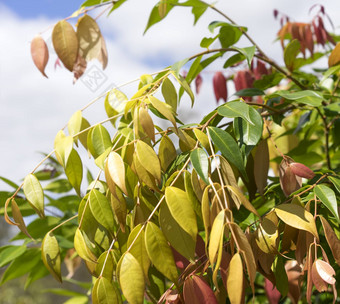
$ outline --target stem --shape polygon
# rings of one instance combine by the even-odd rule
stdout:
[[[77,216],[78,218],[78,214],[75,215],[61,223],[56,226],[49,231],[49,233],[50,233],[57,229],[66,223],[76,218]]]
[[[325,115],[324,116],[319,108],[316,108],[323,122],[324,126],[325,144],[325,151],[327,164],[327,168],[330,170],[332,170],[331,165],[331,161],[329,151],[329,124],[327,123],[327,119]]]

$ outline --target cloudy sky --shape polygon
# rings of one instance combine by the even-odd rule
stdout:
[[[104,14],[98,21],[107,44],[109,59],[109,63],[103,75],[103,84],[95,89],[87,87],[81,79],[73,86],[72,75],[66,69],[58,68],[54,70],[55,56],[52,52],[46,72],[50,79],[44,78],[32,63],[30,52],[30,42],[37,33],[41,33],[49,44],[52,26],[58,21],[70,15],[79,8],[82,1],[52,0],[0,0],[0,148],[0,174],[17,182],[33,169],[41,158],[40,152],[50,152],[53,148],[54,135],[63,127],[74,112],[81,108],[113,84],[118,85],[138,77],[143,74],[155,72],[173,63],[200,51],[199,44],[203,34],[210,35],[207,29],[208,24],[214,20],[223,20],[214,12],[208,12],[198,23],[196,27],[192,27],[193,18],[188,8],[175,8],[163,22],[153,27],[143,37],[143,33],[148,16],[156,0],[129,0],[109,17]],[[268,54],[280,62],[282,51],[278,43],[274,43],[275,37],[280,25],[273,17],[273,9],[277,9],[291,17],[295,21],[308,22],[311,18],[307,11],[316,2],[305,0],[288,0],[284,1],[272,0],[244,0],[234,1],[220,0],[216,5],[239,24],[249,27],[249,33]],[[204,75],[203,93],[198,96],[194,110],[197,117],[202,115],[202,109],[206,111],[215,107],[215,100],[212,94],[211,79],[217,68],[215,64]],[[103,101],[98,101],[91,111],[84,111],[84,115],[93,124],[106,118],[103,108]],[[340,10],[339,2],[322,0],[326,9],[336,26]],[[128,95],[132,93],[136,86],[123,88]],[[100,8],[91,15],[96,16],[101,12]],[[94,62],[91,67],[98,68],[99,64]],[[244,46],[249,45],[245,40],[240,43]],[[0,190],[6,186],[0,182]],[[186,114],[190,107],[184,107]]]

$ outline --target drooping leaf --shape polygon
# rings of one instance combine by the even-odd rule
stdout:
[[[227,81],[222,72],[217,72],[214,74],[213,81],[213,87],[216,100],[217,104],[221,98],[225,103],[227,100],[227,94],[228,96],[227,87]]]
[[[76,33],[73,28],[71,24],[64,20],[61,20],[54,26],[52,34],[52,40],[54,48],[59,58],[67,69],[72,72],[75,63],[77,58],[78,54],[79,45]]]
[[[207,303],[212,304],[216,304],[218,303],[216,297],[214,293],[210,287],[206,282],[205,280],[200,277],[196,275],[191,275],[193,276],[188,276],[184,282],[183,290],[183,294],[185,303],[190,304],[203,304]]]
[[[337,264],[340,265],[340,241],[336,235],[334,231],[330,225],[325,218],[320,215],[319,216],[321,220],[326,239],[330,248],[334,258]]]
[[[191,152],[190,155],[190,159],[192,164],[196,171],[203,181],[207,184],[209,184],[209,160],[207,155],[204,150],[200,148],[197,148]]]
[[[227,188],[235,201],[237,201],[241,204],[248,210],[257,216],[260,217],[256,209],[243,194],[239,187],[238,186],[226,185]]]
[[[33,208],[42,219],[45,216],[44,211],[44,195],[42,187],[40,183],[36,177],[32,174],[28,174],[25,178],[24,180],[23,189],[25,195],[28,201]]]
[[[143,270],[143,272],[146,279],[148,276],[148,272],[150,265],[150,260],[147,253],[145,242],[145,232],[141,224],[139,224],[132,230],[128,238],[127,245],[130,250],[129,252],[134,256],[139,263]]]
[[[193,239],[191,235],[186,232],[177,222],[172,215],[167,205],[168,204],[161,204],[159,214],[159,220],[160,226],[164,235],[174,249],[183,256],[190,261],[194,261],[195,257],[195,250],[196,240]]]
[[[57,159],[62,166],[65,167],[69,156],[72,150],[73,146],[73,138],[70,136],[66,136],[62,130],[60,130],[57,134],[55,138],[54,143],[55,154]]]
[[[106,52],[106,46],[98,25],[92,17],[87,14],[86,13],[83,17],[79,18],[77,28],[77,36],[79,43],[79,51],[80,55],[88,61],[94,59],[98,59],[102,64],[104,70],[107,63],[107,57],[106,60],[102,60],[101,55],[102,57],[102,49],[104,46],[104,52]]]
[[[79,132],[80,132],[82,124],[83,116],[82,118],[82,113],[79,109],[79,111],[76,111],[71,117],[67,125],[68,131],[70,136],[72,136],[72,137]],[[76,143],[76,138],[74,140]]]
[[[78,153],[75,149],[74,149],[73,148],[68,158],[65,169],[65,173],[70,183],[74,188],[79,196],[80,196],[80,192],[81,184],[83,176],[83,167],[81,159]]]
[[[148,113],[148,112],[144,107],[140,107],[139,112],[139,121],[143,129],[150,139],[155,143],[155,130],[153,122],[151,117]]]
[[[287,45],[284,51],[284,61],[287,68],[291,71],[293,71],[295,67],[294,66],[295,60],[297,56],[300,51],[300,46],[301,48],[300,42],[296,39],[294,39]]]
[[[249,115],[251,123],[240,118],[235,118],[234,123],[234,128],[235,134],[237,138],[240,142],[250,146],[255,146],[261,138],[262,134],[263,126],[263,121],[261,116],[253,107],[249,107]]]
[[[278,217],[284,222],[288,225],[293,227],[299,229],[307,231],[311,233],[318,239],[319,238],[316,226],[313,215],[304,208],[299,205],[293,204],[281,204],[274,209]]]
[[[172,215],[174,219],[181,227],[185,231],[191,236],[193,240],[196,240],[197,232],[197,225],[196,216],[195,212],[187,195],[184,191],[178,188],[174,187],[166,187],[165,192],[165,196],[166,202]]]
[[[243,289],[243,281],[244,277],[243,270],[243,266],[240,254],[238,252],[233,255],[233,256],[230,262],[229,267],[227,279],[227,289],[230,303],[233,304],[238,304],[242,303]]]
[[[110,203],[107,199],[101,192],[96,189],[93,189],[90,193],[89,201],[89,205],[92,213],[96,220],[109,231],[114,234],[114,222],[112,210],[110,204]]]
[[[162,83],[162,94],[167,104],[171,106],[174,112],[178,111],[177,110],[177,93],[175,88],[173,84],[170,79],[166,78],[165,78]]]
[[[47,64],[49,57],[49,52],[46,44],[42,37],[40,35],[36,35],[38,36],[35,36],[31,43],[31,53],[33,61],[36,66],[43,75],[47,78],[49,77],[45,74],[45,68]]]
[[[263,252],[268,253],[274,253],[276,252],[278,243],[277,242],[279,236],[278,229],[277,225],[267,218],[264,218],[263,220],[258,227],[257,230],[256,238],[255,239],[258,246]]]
[[[314,285],[319,292],[323,292],[327,290],[328,289],[328,285],[322,278],[318,272],[317,267],[317,261],[319,260],[314,261],[314,262],[312,266],[312,269],[308,271],[311,271],[311,277]]]
[[[136,145],[136,154],[139,161],[142,166],[159,182],[160,182],[161,178],[161,168],[159,159],[154,151],[149,145],[144,142],[140,140],[139,140]]]
[[[178,156],[177,155],[176,149],[173,143],[167,135],[164,135],[161,140],[160,142],[159,149],[158,153],[161,165],[162,170],[165,172],[174,159]]]
[[[80,257],[86,261],[92,262],[96,262],[96,258],[89,248],[87,246],[86,242],[82,233],[80,229],[78,227],[77,229],[74,236],[74,247]]]
[[[330,188],[323,184],[320,184],[315,186],[314,191],[315,194],[321,201],[331,212],[336,218],[340,223],[340,221],[338,211],[337,200],[334,191]]]
[[[27,248],[26,245],[16,246],[12,246],[8,245],[1,248],[0,255],[0,267],[2,267],[6,265],[10,262],[14,260],[26,252]]]
[[[295,103],[300,103],[311,106],[316,107],[321,105],[323,100],[323,97],[317,92],[309,90],[305,90],[301,91],[294,92],[284,91],[276,91],[274,94],[282,97],[288,100],[291,100],[297,102]]]
[[[48,232],[45,236],[42,242],[41,249],[41,251],[42,259],[46,267],[53,276],[57,281],[62,282],[61,273],[61,258],[60,251],[57,239],[56,238],[52,233]]]
[[[229,133],[218,128],[214,127],[209,127],[208,129],[212,140],[217,147],[225,158],[237,167],[241,173],[242,175],[246,177],[247,175],[245,171],[243,160],[241,153],[235,141]]]
[[[153,96],[149,96],[149,99],[151,103],[154,107],[158,111],[167,119],[173,124],[175,128],[177,128],[176,121],[174,117],[173,110],[173,108],[167,104],[159,100]]]
[[[91,135],[91,139],[92,147],[89,146],[90,151],[92,155],[96,158],[104,153],[108,148],[112,147],[112,144],[110,135],[106,128],[100,124],[95,127],[94,127],[92,131],[92,132],[88,134]]]
[[[20,210],[17,204],[14,199],[10,197],[10,198],[7,199],[5,203],[5,212],[4,216],[5,220],[8,224],[18,226],[18,227],[24,234],[30,238],[32,238],[28,232],[27,228]],[[9,203],[11,203],[12,214],[14,221],[14,222],[9,218],[7,210]]]
[[[130,253],[126,252],[121,258],[118,264],[117,271],[119,271],[119,281],[122,292],[125,297],[129,303],[134,304],[143,304],[145,282],[142,268],[136,258]]]
[[[148,255],[151,261],[158,270],[166,277],[173,282],[177,284],[178,275],[177,270],[172,252],[161,230],[152,222],[148,222],[146,227],[145,238],[146,247]]]
[[[105,166],[105,174],[109,176],[116,185],[127,195],[128,195],[126,187],[125,174],[125,167],[124,162],[119,154],[113,151],[111,152],[110,152],[107,158]]]
[[[328,263],[324,261],[320,260],[316,260],[315,263],[317,272],[324,281],[329,284],[335,284],[336,280],[333,276],[335,275],[335,272],[332,266]]]
[[[108,279],[104,277],[101,277],[96,280],[92,292],[92,300],[93,304],[122,304],[122,301],[120,293],[117,287]]]
[[[111,194],[111,206],[116,217],[119,223],[120,227],[123,232],[125,232],[126,219],[127,213],[127,206],[126,201],[122,193],[119,189],[116,189],[116,192],[113,194]]]
[[[208,254],[209,252],[209,259],[211,266],[214,263],[220,246],[220,242],[223,241],[223,237],[224,229],[223,229],[225,222],[225,211],[223,210],[218,213],[218,214],[214,220],[210,234],[209,249]]]

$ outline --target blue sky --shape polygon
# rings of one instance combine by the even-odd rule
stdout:
[[[19,16],[22,18],[33,18],[40,17],[59,18],[63,18],[70,15],[79,8],[83,1],[73,0],[72,1],[66,0],[35,0],[31,1],[23,0],[0,0],[0,4],[4,4],[5,5]]]

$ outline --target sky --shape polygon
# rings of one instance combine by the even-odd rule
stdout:
[[[53,148],[54,136],[67,122],[74,112],[80,109],[90,101],[113,85],[119,85],[139,77],[143,74],[156,72],[201,50],[199,46],[202,35],[212,36],[206,28],[212,20],[223,20],[216,12],[208,11],[193,28],[193,17],[187,8],[175,8],[164,21],[156,25],[143,35],[149,12],[157,1],[153,0],[129,0],[108,17],[104,14],[99,18],[98,22],[107,44],[109,59],[108,67],[102,73],[102,84],[94,88],[86,84],[86,79],[81,79],[73,86],[71,73],[64,68],[54,69],[55,55],[51,49],[50,58],[46,71],[49,78],[44,78],[33,64],[30,53],[30,41],[39,32],[51,47],[51,33],[54,23],[70,15],[79,8],[81,1],[51,0],[0,0],[0,161],[0,175],[19,183],[22,178],[32,170],[42,157],[39,152],[49,153]],[[280,27],[279,22],[273,19],[273,9],[277,9],[291,17],[295,21],[308,22],[311,18],[307,11],[316,2],[308,0],[288,0],[284,1],[274,0],[245,0],[233,1],[221,0],[215,5],[241,25],[247,26],[250,34],[262,49],[266,50],[268,55],[282,64],[282,50],[279,43],[273,41]],[[200,118],[204,112],[215,109],[216,103],[212,91],[211,80],[214,73],[221,65],[216,64],[209,67],[207,72],[202,75],[203,81],[202,93],[197,97],[194,109],[190,112],[189,101],[183,100],[182,112],[187,123]],[[83,115],[93,124],[106,118],[102,98],[92,107],[85,111]],[[338,1],[324,0],[322,2],[336,26],[340,10]],[[129,97],[136,88],[137,82],[122,89]],[[89,68],[100,70],[100,65],[94,61]],[[101,13],[102,9],[98,9],[91,15],[95,17]],[[249,46],[246,40],[242,40],[239,46]],[[113,133],[113,128],[106,124],[109,131]],[[0,182],[0,190],[7,187]],[[229,83],[229,93],[234,89]],[[226,76],[233,71],[225,70]]]

